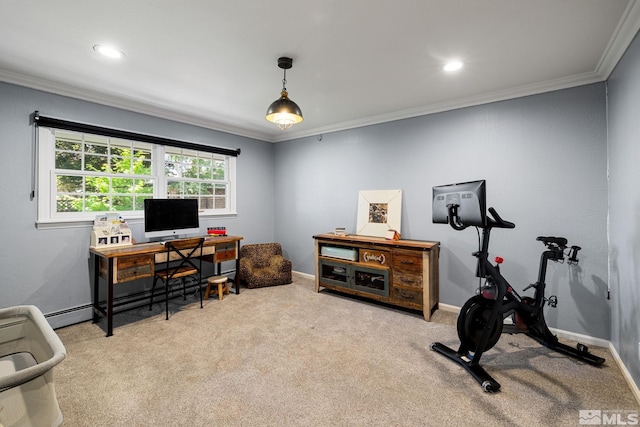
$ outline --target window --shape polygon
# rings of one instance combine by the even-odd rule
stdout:
[[[228,174],[227,167],[228,163],[224,157],[216,154],[199,152],[171,147],[165,147],[164,156],[164,173],[167,183],[167,197],[172,198],[198,198],[200,209],[226,210],[228,202],[228,182],[225,178]]]
[[[125,219],[142,218],[144,199],[152,197],[159,198],[196,198],[202,215],[235,214],[235,157],[218,154],[86,133],[40,127],[38,144],[38,223],[92,221],[98,212],[120,212]]]

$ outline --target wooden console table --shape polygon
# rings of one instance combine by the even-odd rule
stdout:
[[[402,307],[423,311],[425,320],[429,321],[439,302],[439,242],[411,240],[388,240],[383,238],[353,235],[339,236],[332,234],[314,235],[316,263],[315,289],[318,293],[321,287]]]
[[[107,319],[107,336],[111,336],[113,332],[114,294],[114,285],[125,282],[154,276],[155,264],[166,262],[167,255],[165,246],[157,242],[107,248],[90,248],[90,252],[94,258],[93,309],[93,322],[96,323],[99,319],[99,315],[103,314]],[[240,241],[244,238],[236,236],[212,237],[207,235],[204,242],[202,254],[202,260],[217,264],[218,274],[220,265],[222,261],[236,260],[236,268],[235,293],[239,294],[240,290],[239,281],[239,257]],[[107,301],[99,302],[100,278],[105,279],[107,286]]]

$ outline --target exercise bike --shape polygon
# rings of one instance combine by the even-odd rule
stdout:
[[[500,390],[501,385],[480,366],[480,360],[483,353],[493,347],[498,341],[502,333],[523,333],[549,348],[595,366],[600,365],[606,360],[591,353],[584,344],[578,344],[575,348],[559,342],[557,337],[547,327],[544,315],[544,306],[556,307],[558,301],[556,296],[545,297],[545,280],[548,261],[563,262],[566,253],[569,265],[577,265],[579,261],[577,257],[580,246],[567,247],[567,239],[560,237],[538,237],[537,240],[543,243],[546,247],[540,258],[539,274],[537,282],[526,287],[523,292],[534,287],[534,297],[521,297],[500,273],[500,264],[504,261],[499,257],[495,257],[495,265],[488,260],[490,232],[494,228],[514,228],[515,224],[502,219],[493,208],[488,208],[491,217],[487,216],[482,231],[480,250],[472,254],[478,259],[476,275],[485,282],[479,286],[478,294],[472,297],[463,305],[457,320],[457,329],[460,345],[456,351],[438,342],[432,344],[430,348],[459,364],[479,382],[485,392],[494,392]],[[459,218],[456,205],[450,205],[449,209],[449,223],[455,230],[462,230],[467,227]],[[510,316],[513,324],[505,324],[505,320]]]

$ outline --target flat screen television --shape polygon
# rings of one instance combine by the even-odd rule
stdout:
[[[145,237],[149,239],[160,239],[170,237],[177,237],[183,235],[196,234],[200,232],[198,210],[198,201],[195,199],[144,199],[144,215]]]
[[[485,180],[467,182],[437,186],[432,187],[432,219],[433,223],[438,223],[449,224],[456,228],[471,226],[483,227],[486,223],[486,185]]]

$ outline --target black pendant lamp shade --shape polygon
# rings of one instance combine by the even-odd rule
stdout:
[[[303,118],[300,107],[294,102],[288,98],[288,93],[286,89],[286,70],[292,68],[292,58],[282,57],[278,59],[278,67],[284,70],[283,86],[280,98],[273,102],[269,107],[265,119],[275,124],[283,130],[290,128],[294,124],[302,122]]]

